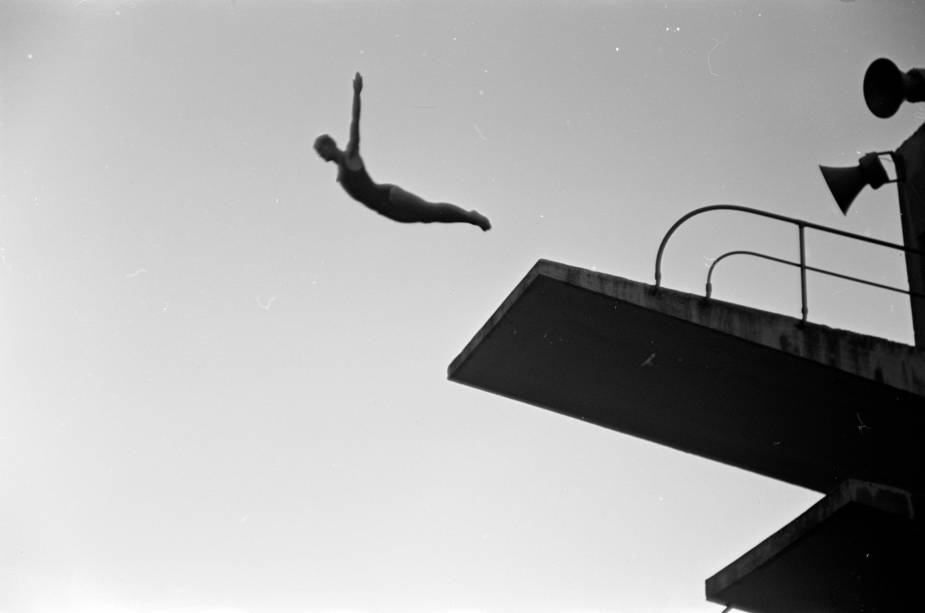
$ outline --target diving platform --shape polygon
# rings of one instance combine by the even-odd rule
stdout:
[[[859,480],[847,480],[823,499],[734,562],[706,581],[706,596],[709,601],[742,611],[761,613],[773,611],[795,611],[816,612],[841,611],[865,613],[920,610],[925,609],[925,595],[921,588],[921,558],[923,535],[914,522],[921,510],[907,491]]]
[[[914,347],[777,314],[540,259],[448,367],[450,380],[826,494],[851,477],[922,492],[925,457],[925,355]]]

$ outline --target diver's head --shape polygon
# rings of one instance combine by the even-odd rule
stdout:
[[[316,139],[314,143],[314,148],[320,157],[326,161],[331,161],[335,159],[339,150],[336,143],[333,138],[326,134],[323,134]]]

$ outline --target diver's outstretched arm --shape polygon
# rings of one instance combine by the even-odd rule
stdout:
[[[360,94],[362,90],[363,82],[362,77],[358,71],[354,76],[353,86],[354,92],[353,96],[352,115],[350,130],[350,136],[346,151],[349,156],[358,152],[360,139],[359,134],[360,106]]]

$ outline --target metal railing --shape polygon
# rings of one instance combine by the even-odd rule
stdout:
[[[811,271],[887,290],[925,298],[925,294],[882,284],[807,265],[805,245],[805,232],[807,228],[905,252],[925,256],[924,252],[886,241],[844,231],[803,220],[739,205],[717,204],[702,207],[689,212],[676,221],[669,229],[663,238],[658,249],[655,266],[655,284],[656,292],[661,286],[661,261],[668,240],[681,224],[695,216],[704,213],[719,210],[742,212],[789,223],[797,226],[799,243],[799,263],[749,250],[737,250],[724,253],[712,262],[707,275],[706,298],[710,300],[712,292],[712,274],[715,267],[722,260],[733,255],[747,255],[798,267],[801,275],[801,305],[802,322],[806,321],[808,312],[806,284],[806,272]]]

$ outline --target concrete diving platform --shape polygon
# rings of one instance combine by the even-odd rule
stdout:
[[[706,581],[706,596],[709,601],[753,613],[769,613],[778,611],[883,613],[897,611],[925,610],[925,595],[921,588],[921,555],[924,535],[915,522],[917,511],[913,497],[903,490],[864,481],[848,480],[805,512],[731,564]]]
[[[540,259],[452,363],[447,371],[451,380],[664,445],[824,493],[832,491],[848,478],[857,478],[922,492],[925,448],[925,356],[913,347],[741,306]]]

